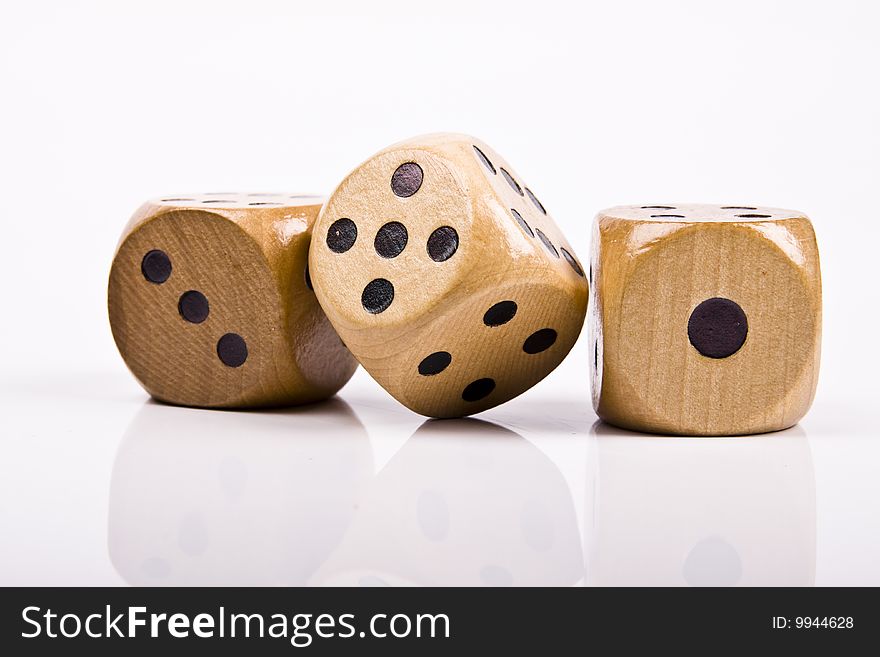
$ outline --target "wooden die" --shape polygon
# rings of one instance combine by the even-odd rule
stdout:
[[[321,206],[321,197],[284,194],[223,194],[167,197],[148,202],[137,211],[126,228],[112,264],[107,301],[113,335],[127,365],[146,390],[157,399],[176,404],[205,407],[240,407],[297,404],[322,400],[334,394],[351,376],[357,364],[329,324],[312,291],[306,263],[312,227]]]
[[[593,279],[591,322],[593,345],[593,402],[599,417],[613,424],[640,431],[692,435],[749,434],[783,429],[796,423],[808,410],[815,391],[819,364],[821,329],[821,289],[818,250],[811,222],[801,212],[759,207],[672,204],[616,207],[599,213],[595,221],[591,271]]]
[[[550,373],[568,353],[582,329],[589,285],[571,246],[538,200],[509,165],[485,143],[464,135],[436,134],[417,138],[388,147],[356,168],[331,194],[318,220],[310,255],[310,267],[318,299],[344,342],[372,376],[399,401],[416,412],[433,417],[455,417],[480,412],[519,395]]]

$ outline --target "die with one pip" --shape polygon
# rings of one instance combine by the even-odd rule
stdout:
[[[319,217],[310,253],[310,269],[318,299],[343,341],[370,374],[399,401],[416,412],[433,417],[456,417],[480,412],[519,395],[550,373],[569,352],[580,332],[586,309],[589,285],[573,250],[536,196],[501,157],[481,141],[463,135],[437,134],[407,140],[381,151],[351,172],[330,196]]]
[[[821,327],[821,288],[818,252],[811,221],[799,212],[770,208],[669,203],[664,205],[622,206],[600,212],[593,224],[591,334],[593,342],[593,403],[599,416],[612,424],[641,431],[690,435],[738,435],[780,430],[795,424],[808,410],[815,391],[819,366]]]
[[[108,303],[111,326],[118,348],[130,370],[151,395],[165,402],[198,407],[248,407],[308,403],[328,398],[350,379],[357,364],[332,328],[313,294],[306,264],[312,227],[321,206],[321,197],[285,194],[232,194],[224,193],[167,197],[145,203],[130,220],[116,253],[109,278]]]

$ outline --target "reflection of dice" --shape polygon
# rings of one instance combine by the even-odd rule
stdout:
[[[109,553],[115,567],[125,580],[134,585],[302,585],[335,548],[354,514],[356,499],[373,474],[372,454],[365,430],[349,406],[336,398],[320,404],[262,413],[222,413],[147,403],[130,424],[114,462],[109,505]]]
[[[327,585],[532,586],[536,585],[559,586],[575,584],[584,574],[576,514],[570,490],[559,469],[536,447],[513,432],[493,424],[469,419],[444,422],[428,421],[409,439],[369,486],[348,532],[335,553],[314,576],[312,584]]]
[[[479,412],[515,397],[549,374],[567,354],[581,331],[589,288],[580,263],[543,206],[501,157],[481,142],[465,136],[442,134],[413,139],[390,147],[355,169],[331,195],[317,222],[309,260],[317,296],[340,336],[373,377],[401,402],[418,413],[448,418]]]
[[[271,194],[208,194],[159,199],[143,205],[128,224],[112,265],[108,293],[111,325],[119,349],[129,368],[151,395],[164,401],[192,406],[225,407],[307,403],[332,396],[351,376],[357,364],[334,332],[313,294],[306,264],[312,227],[322,201],[317,197]]]
[[[809,443],[799,426],[774,436],[771,441],[760,437],[701,440],[627,435],[600,422],[591,441],[592,484],[587,484],[587,583],[606,586],[812,586],[816,570],[816,514],[815,481]]]
[[[599,416],[610,423],[637,430],[693,435],[743,434],[779,430],[793,425],[806,413],[814,395],[818,371],[821,327],[821,297],[818,252],[810,219],[797,212],[767,208],[671,204],[612,208],[597,215],[593,238],[591,328],[594,352],[593,402]]]

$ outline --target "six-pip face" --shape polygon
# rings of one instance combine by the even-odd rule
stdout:
[[[431,135],[392,146],[361,165],[341,183],[320,212],[321,198],[286,194],[215,194],[171,196],[146,204],[130,222],[113,263],[109,296],[113,333],[130,368],[156,398],[204,407],[294,403],[327,397],[347,380],[354,365],[343,341],[381,384],[410,409],[434,417],[467,416],[511,399],[541,379],[563,359],[580,333],[589,281],[592,285],[591,360],[594,405],[600,417],[615,424],[646,431],[704,435],[767,432],[792,425],[807,411],[816,387],[821,329],[821,287],[815,238],[808,217],[793,211],[742,205],[653,204],[612,208],[597,216],[588,275],[542,204],[508,164],[486,144],[462,135]],[[312,225],[318,235],[308,257]]]
[[[357,167],[331,194],[318,219],[309,263],[318,298],[346,345],[370,373],[391,394],[414,411],[434,417],[456,417],[486,410],[523,392],[552,371],[567,354],[579,334],[585,312],[588,283],[573,250],[540,201],[504,159],[484,143],[464,135],[439,134],[420,137],[389,147]]]

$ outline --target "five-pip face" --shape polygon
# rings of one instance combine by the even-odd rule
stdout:
[[[309,262],[317,296],[340,336],[372,376],[397,399],[416,412],[435,417],[455,417],[480,412],[517,396],[551,372],[567,354],[581,331],[589,286],[574,252],[537,197],[502,158],[482,142],[466,136],[443,134],[413,139],[387,148],[355,169],[330,196],[318,220]]]

